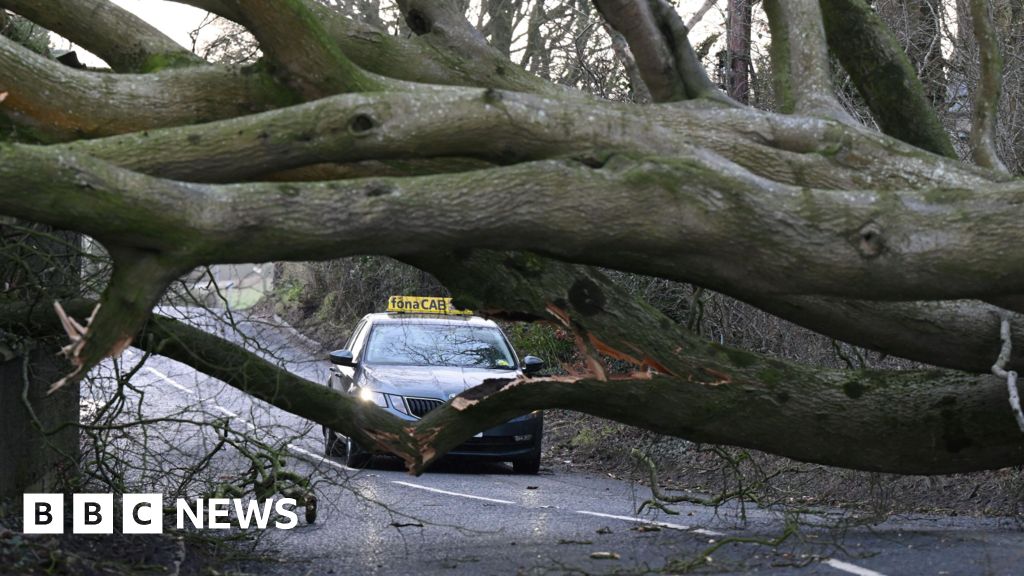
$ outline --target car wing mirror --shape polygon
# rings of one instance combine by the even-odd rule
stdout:
[[[338,350],[329,353],[329,359],[332,364],[343,366],[354,366],[355,363],[353,354],[351,350],[344,349]]]
[[[523,373],[529,375],[535,374],[543,368],[545,364],[544,360],[538,357],[530,355],[528,355],[522,359]]]

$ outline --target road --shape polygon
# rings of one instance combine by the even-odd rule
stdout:
[[[217,419],[288,446],[296,469],[313,475],[320,504],[318,521],[289,530],[266,530],[260,541],[260,550],[273,550],[280,562],[246,568],[272,574],[579,574],[679,572],[688,567],[702,573],[741,574],[853,574],[1016,575],[1024,573],[1024,531],[1009,519],[973,519],[919,516],[895,518],[872,526],[843,525],[842,516],[824,511],[799,517],[799,530],[783,542],[772,545],[786,530],[783,512],[747,507],[744,518],[737,507],[677,506],[678,516],[657,512],[637,517],[634,512],[649,493],[644,486],[609,478],[543,469],[539,476],[515,476],[506,464],[443,461],[420,477],[408,476],[396,460],[376,458],[372,469],[358,471],[345,467],[339,460],[323,457],[319,427],[240,393],[185,366],[160,357],[151,357],[131,380],[145,399],[146,415]],[[166,424],[164,434],[152,434],[151,445],[161,456],[137,477],[140,482],[167,482],[162,491],[173,494],[170,476],[161,471],[197,460],[216,440],[212,433],[195,433],[195,426]],[[262,345],[292,371],[321,382],[328,365],[314,358],[302,338],[284,329],[241,320],[239,331]],[[213,483],[242,461],[230,450],[215,457],[206,473]],[[140,351],[129,350],[125,362],[141,359]]]

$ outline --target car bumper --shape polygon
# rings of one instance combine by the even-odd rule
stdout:
[[[540,451],[543,432],[543,416],[539,414],[534,417],[523,419],[514,420],[499,426],[484,431],[481,436],[472,438],[450,451],[449,456],[496,460],[509,460],[529,456]]]

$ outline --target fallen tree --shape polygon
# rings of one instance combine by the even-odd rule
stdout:
[[[247,69],[213,66],[182,53],[113,4],[99,0],[0,1],[6,7],[97,51],[119,73],[73,70],[0,37],[0,112],[13,128],[0,148],[0,213],[90,235],[106,246],[115,271],[95,311],[70,313],[92,319],[65,348],[75,368],[55,391],[133,342],[170,354],[276,405],[403,456],[415,472],[480,429],[539,407],[566,407],[697,440],[742,445],[810,461],[879,471],[945,473],[1024,463],[1024,440],[1006,400],[1006,382],[987,375],[1001,349],[1000,326],[1007,321],[1019,342],[1023,294],[1021,182],[991,160],[992,104],[998,101],[998,67],[988,65],[972,141],[981,167],[960,163],[925,102],[924,90],[883,26],[860,0],[767,2],[782,115],[755,110],[728,99],[703,73],[677,12],[661,0],[597,0],[599,10],[627,41],[655,105],[632,105],[601,100],[530,76],[489,45],[450,3],[399,2],[412,36],[395,37],[308,0],[189,1],[247,26],[259,42],[265,60]],[[555,322],[572,332],[588,356],[607,354],[636,366],[634,375],[613,379],[593,360],[587,374],[484,384],[411,427],[308,382],[258,366],[230,345],[151,317],[151,310],[173,280],[199,264],[325,258],[359,254],[393,255],[434,274],[471,307],[508,318]],[[955,370],[846,372],[815,370],[709,344],[625,294],[587,264],[681,280],[721,291],[822,333],[865,347]],[[839,54],[886,135],[855,124],[832,94],[827,49]],[[129,42],[114,45],[99,40],[116,27],[130,26]],[[1018,347],[1003,367],[1017,369],[1024,358]],[[991,24],[981,16],[973,21],[979,38]],[[896,78],[901,101],[886,98]],[[90,9],[104,15],[81,25]]]

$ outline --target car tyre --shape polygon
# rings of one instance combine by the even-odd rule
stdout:
[[[513,472],[518,475],[536,475],[539,473],[541,457],[539,452],[520,459],[513,460]]]
[[[342,457],[346,456],[346,448],[345,444],[334,431],[326,427],[323,427],[324,445],[324,452],[326,456]]]
[[[372,453],[365,451],[353,440],[350,437],[347,441],[346,460],[346,465],[351,468],[355,468],[359,469],[367,467],[372,457]]]

